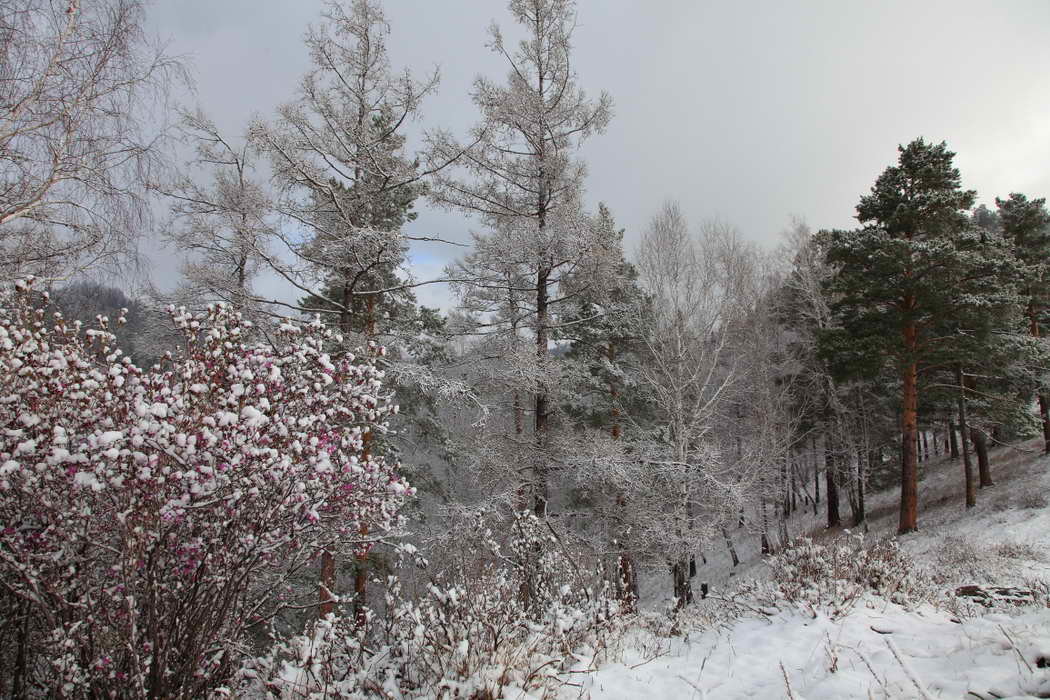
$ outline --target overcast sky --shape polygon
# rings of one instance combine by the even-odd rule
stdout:
[[[677,199],[693,222],[716,216],[736,226],[745,237],[773,246],[793,215],[803,216],[814,229],[855,226],[854,207],[882,170],[896,160],[896,146],[918,137],[949,142],[966,187],[977,190],[980,203],[1017,191],[1035,198],[1050,195],[1050,0],[983,2],[960,0],[801,1],[579,0],[573,56],[580,86],[595,96],[604,89],[614,98],[615,115],[608,130],[587,142],[580,155],[589,164],[588,203],[606,202],[627,232],[628,251],[664,199]],[[241,133],[252,115],[271,116],[276,105],[292,99],[308,61],[301,39],[308,24],[319,21],[320,0],[164,0],[151,7],[152,30],[169,41],[170,52],[189,57],[196,77],[198,102],[228,133]],[[476,74],[503,79],[507,68],[484,46],[490,21],[513,28],[505,3],[495,0],[385,0],[392,31],[388,47],[394,65],[422,73],[439,65],[442,77],[440,93],[425,104],[423,127],[444,127],[462,135],[478,118],[468,95]],[[459,216],[432,211],[420,202],[421,216],[408,229],[462,240],[476,224]],[[416,251],[420,276],[437,271],[452,251]],[[420,299],[439,301],[437,291]]]

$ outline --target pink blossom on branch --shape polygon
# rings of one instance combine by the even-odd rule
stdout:
[[[197,316],[171,308],[171,317],[186,342],[184,348],[150,371],[137,368],[114,347],[104,318],[98,330],[81,333],[79,327],[34,307],[31,281],[0,304],[0,610],[28,621],[18,641],[29,653],[20,656],[13,645],[0,653],[0,679],[64,687],[75,695],[120,685],[138,696],[193,695],[213,687],[238,663],[250,627],[265,623],[286,606],[311,604],[315,591],[289,597],[289,580],[312,562],[319,550],[362,551],[398,527],[397,509],[413,491],[382,456],[364,453],[363,435],[386,431],[386,418],[393,412],[372,354],[333,356],[326,351],[334,337],[320,322],[281,325],[273,346],[246,344],[248,324],[226,306],[216,306]]]

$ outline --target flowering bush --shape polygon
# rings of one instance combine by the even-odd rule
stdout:
[[[297,590],[288,583],[324,550],[360,553],[396,525],[398,508],[411,489],[381,457],[368,456],[363,444],[367,432],[384,432],[386,419],[395,409],[382,395],[382,375],[370,358],[332,357],[324,350],[334,336],[319,323],[281,326],[272,346],[245,342],[249,325],[227,307],[217,306],[200,315],[170,310],[186,347],[151,370],[139,369],[115,349],[103,318],[98,329],[85,331],[32,306],[32,282],[0,301],[0,641],[0,694],[19,695],[60,691],[65,696],[200,697],[228,676],[248,651],[249,634],[286,607],[315,604],[317,592]]]

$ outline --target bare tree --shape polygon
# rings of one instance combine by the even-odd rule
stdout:
[[[668,201],[656,215],[641,240],[637,255],[640,283],[649,300],[638,309],[639,336],[644,338],[645,356],[636,369],[638,386],[651,407],[654,424],[644,431],[655,437],[641,448],[643,459],[639,467],[647,471],[649,478],[639,478],[630,499],[633,504],[660,499],[663,503],[647,507],[651,540],[660,541],[671,562],[677,605],[686,605],[692,596],[688,577],[692,553],[728,513],[739,511],[741,498],[747,490],[712,431],[743,376],[741,348],[732,346],[747,306],[748,279],[754,272],[750,249],[740,244],[733,229],[717,222],[707,222],[697,237],[691,232],[678,204]],[[654,484],[658,492],[647,497],[638,495],[638,485]]]
[[[244,315],[257,306],[256,295],[250,283],[272,254],[270,250],[274,229],[269,219],[272,207],[268,193],[255,174],[255,165],[247,143],[235,144],[222,135],[214,123],[202,111],[183,114],[182,128],[185,135],[196,142],[196,156],[189,165],[203,171],[212,181],[206,185],[199,184],[198,179],[184,174],[163,191],[172,201],[173,224],[165,233],[167,242],[186,255],[182,268],[183,284],[174,292],[179,301],[189,306],[214,301],[227,302]]]
[[[156,129],[143,118],[146,110],[156,105],[171,77],[182,72],[178,63],[149,41],[143,29],[144,2],[140,0],[106,0],[55,2],[51,0],[15,0],[0,4],[0,272],[5,277],[36,271],[52,278],[98,263],[125,261],[149,215],[145,189],[160,164]]]

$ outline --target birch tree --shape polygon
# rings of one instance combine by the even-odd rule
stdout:
[[[465,150],[458,173],[442,172],[432,182],[431,197],[440,205],[476,215],[490,231],[475,238],[475,255],[456,268],[465,281],[508,299],[510,333],[529,334],[534,345],[535,381],[530,388],[535,450],[532,486],[532,506],[541,517],[547,512],[549,460],[546,455],[557,375],[550,360],[549,346],[560,308],[587,286],[598,283],[607,264],[616,258],[615,244],[581,208],[585,166],[573,156],[583,139],[603,131],[611,116],[611,99],[605,92],[592,102],[578,86],[571,58],[571,36],[576,24],[575,3],[570,0],[511,0],[508,9],[527,35],[514,49],[494,23],[490,29],[489,47],[509,64],[509,77],[503,86],[481,76],[475,80],[472,98],[483,118],[469,136],[477,144],[468,150],[448,134],[433,134],[430,159],[437,167]],[[492,266],[498,259],[506,269],[494,276]]]
[[[186,255],[182,268],[183,283],[175,293],[179,301],[198,305],[214,301],[225,302],[243,314],[258,306],[252,280],[263,268],[271,255],[271,240],[274,234],[270,196],[257,174],[255,160],[247,142],[237,143],[224,136],[211,119],[200,110],[182,115],[182,132],[196,144],[196,154],[189,166],[198,170],[197,177],[183,175],[161,191],[171,199],[172,223],[164,235],[168,243]],[[208,184],[200,184],[201,175],[210,179]]]
[[[169,80],[180,71],[178,63],[153,46],[143,30],[144,3],[139,0],[113,0],[53,2],[49,0],[18,0],[0,4],[0,274],[6,277],[34,272],[53,278],[99,263],[126,260],[149,217],[146,188],[162,164],[157,150],[158,134],[145,119],[147,110],[162,97]]]
[[[747,270],[747,253],[735,246],[731,230],[724,226],[709,223],[697,237],[692,234],[677,203],[666,203],[642,236],[637,255],[639,283],[648,300],[636,320],[644,346],[634,374],[649,407],[651,424],[637,429],[653,437],[639,445],[642,471],[632,489],[631,500],[640,503],[657,499],[661,504],[650,503],[647,528],[652,542],[663,541],[662,551],[670,557],[675,597],[680,607],[692,599],[689,581],[690,557],[730,511],[738,512],[745,487],[735,475],[711,431],[734,386],[741,380],[740,355],[731,351],[735,322],[742,317],[745,304],[740,294]],[[655,493],[642,493],[651,486]]]

